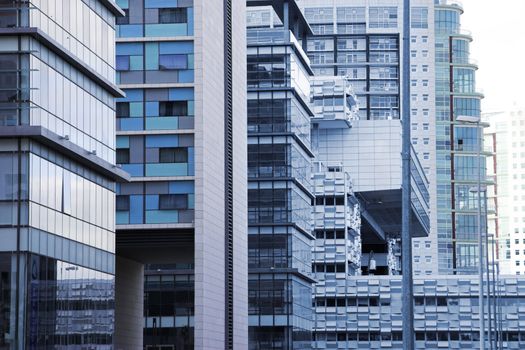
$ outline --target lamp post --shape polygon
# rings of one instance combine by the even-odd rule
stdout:
[[[485,350],[485,327],[484,282],[483,271],[484,273],[483,258],[483,241],[481,225],[481,142],[480,119],[479,117],[460,115],[454,119],[457,121],[476,125],[477,129],[480,133],[478,140],[477,155],[478,164],[477,168],[478,172],[477,177],[477,185],[476,189],[477,195],[477,215],[478,245],[478,266],[479,272],[478,276],[479,284],[479,309],[480,327],[479,331],[480,335],[480,350]]]

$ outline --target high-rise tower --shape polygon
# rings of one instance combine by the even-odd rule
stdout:
[[[0,2],[0,308],[0,348],[7,349],[67,348],[87,348],[112,349],[115,308],[115,180],[127,180],[126,174],[115,166],[115,97],[123,97],[122,91],[115,85],[115,66],[114,18],[123,11],[110,0],[4,1]]]
[[[127,96],[117,102],[117,162],[132,176],[131,183],[118,186],[117,207],[117,250],[130,260],[128,270],[140,271],[140,264],[144,264],[144,313],[140,307],[128,329],[134,329],[124,349],[142,349],[142,331],[144,325],[144,346],[206,349],[245,348],[247,343],[246,132],[246,95],[245,0],[208,1],[204,0],[118,0],[127,16],[119,19],[117,30],[117,80]]]

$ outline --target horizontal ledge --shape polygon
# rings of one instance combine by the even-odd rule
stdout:
[[[90,67],[86,65],[77,57],[71,53],[64,47],[40,29],[35,27],[27,27],[25,28],[0,28],[0,36],[29,35],[40,42],[70,64],[114,96],[115,97],[125,97],[125,94],[122,90],[95,71]]]
[[[57,151],[69,157],[111,179],[118,182],[129,182],[130,178],[129,174],[116,166],[89,152],[83,148],[63,137],[41,126],[5,126],[0,129],[0,138],[20,138],[24,137],[33,139],[44,144]]]
[[[114,1],[110,0],[99,0],[99,2],[103,5],[111,12],[116,16],[120,17],[124,17],[125,15],[125,13]]]

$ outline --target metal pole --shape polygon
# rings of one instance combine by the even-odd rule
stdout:
[[[478,251],[479,255],[478,259],[479,275],[479,308],[480,330],[479,328],[480,336],[480,350],[485,350],[485,323],[484,316],[485,318],[484,305],[484,287],[483,264],[483,240],[481,226],[481,143],[481,135],[479,135],[478,139],[477,156],[478,166],[477,189],[478,200],[477,211],[477,218],[478,240]],[[480,128],[480,124],[481,123],[477,122],[477,130],[481,133]]]
[[[491,303],[493,311],[494,338],[493,339],[494,344],[493,349],[497,349],[497,339],[498,335],[497,324],[498,326],[497,317],[498,312],[497,307],[496,284],[496,278],[497,278],[496,274],[495,255],[495,244],[496,240],[494,235],[492,235],[491,245],[492,255],[492,265],[491,263],[492,269],[492,303]]]
[[[487,300],[488,322],[488,338],[489,348],[492,350],[494,349],[493,344],[493,310],[495,316],[495,311],[492,307],[492,301],[491,296],[493,288],[493,279],[491,279],[491,274],[489,261],[490,257],[489,256],[490,252],[489,239],[488,229],[486,225],[484,225],[485,239],[486,267],[487,289],[486,302]],[[485,217],[488,218],[488,214],[485,210]]]
[[[492,333],[492,319],[491,296],[491,284],[489,262],[489,244],[487,224],[483,225],[483,229],[485,240],[485,254],[486,272],[487,292],[486,299],[487,303],[488,319],[488,338],[487,338],[490,350],[493,350]],[[487,222],[488,217],[487,211],[485,211],[485,218]],[[478,162],[481,163],[481,157]],[[485,200],[485,207],[486,205],[486,198]]]
[[[403,314],[402,318],[403,324],[402,335],[403,337],[403,350],[413,350],[415,341],[413,324],[414,320],[413,291],[412,260],[412,244],[410,228],[411,206],[411,177],[410,173],[411,165],[410,152],[411,148],[410,87],[410,0],[404,0],[403,5],[403,39],[402,58],[403,62],[402,96],[402,230],[401,234],[402,244],[402,306]]]
[[[499,335],[498,341],[499,349],[502,350],[503,348],[503,317],[502,313],[501,294],[501,288],[500,273],[500,269],[499,260],[496,266],[497,266],[497,274],[498,282],[497,286],[498,290],[497,294],[498,296],[498,301],[497,305],[498,309],[499,321],[498,327]]]

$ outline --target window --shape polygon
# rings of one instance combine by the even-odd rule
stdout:
[[[187,59],[187,55],[175,54],[167,54],[163,55],[159,55],[159,70],[174,70],[187,69],[188,65]]]
[[[129,71],[130,69],[130,61],[129,56],[116,56],[116,70],[119,71]]]
[[[177,147],[175,148],[159,148],[159,163],[188,163],[188,149],[181,147]]]
[[[118,25],[122,25],[129,24],[129,9],[123,9],[125,15],[123,16],[117,16],[116,19],[116,24]]]
[[[164,194],[159,196],[159,210],[167,210],[188,209],[188,198],[186,194]]]
[[[159,9],[159,23],[187,23],[187,12],[186,8],[163,8]]]
[[[117,102],[116,105],[116,117],[119,118],[126,118],[130,116],[130,104],[127,102]]]
[[[130,150],[127,148],[121,148],[116,150],[116,163],[119,164],[129,164],[130,162]]]
[[[397,7],[369,7],[369,28],[397,28]]]
[[[428,9],[425,7],[413,7],[411,13],[411,28],[418,28],[427,29],[428,27]]]
[[[424,138],[423,141],[424,144],[427,145],[429,144],[429,138]]]
[[[159,103],[159,115],[162,116],[187,116],[188,114],[188,105],[187,101],[165,101]]]
[[[129,211],[130,209],[130,197],[127,195],[117,195],[116,198],[116,211]]]

